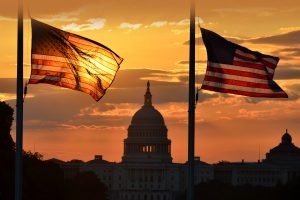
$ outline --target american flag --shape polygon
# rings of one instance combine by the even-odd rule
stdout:
[[[113,81],[116,73],[123,59],[107,47],[99,43],[75,34],[69,33],[33,19],[32,20],[32,46],[31,69],[31,74],[29,84],[45,83],[55,85],[80,91],[89,94],[97,101],[99,101]]]
[[[253,97],[285,98],[289,97],[273,80],[274,73],[278,62],[279,62],[279,58],[259,53],[260,52],[253,51],[229,41],[217,34],[211,31],[201,28],[202,37],[207,50],[208,60],[207,65],[207,69],[201,89],[225,93],[229,93]]]

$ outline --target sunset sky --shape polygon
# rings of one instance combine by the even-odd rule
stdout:
[[[24,74],[27,81],[30,74],[30,64],[31,32],[28,9],[31,17],[61,29],[90,38],[107,46],[121,56],[124,60],[113,84],[106,94],[99,102],[95,102],[89,95],[79,92],[45,84],[29,85],[27,97],[24,104],[24,149],[39,152],[47,159],[55,157],[62,160],[79,159],[86,161],[93,159],[95,154],[101,154],[106,160],[120,162],[123,152],[123,141],[127,136],[127,130],[133,114],[142,106],[147,80],[150,80],[154,106],[164,117],[168,130],[168,136],[172,141],[172,156],[174,162],[185,162],[187,158],[188,61],[189,23],[189,0],[113,0],[109,1],[93,0],[70,0],[66,1],[56,0],[24,0],[25,8],[24,35]],[[232,41],[256,51],[281,58],[273,79],[289,94],[289,99],[274,99],[254,98],[201,91],[196,111],[195,154],[204,161],[214,163],[221,160],[234,161],[258,161],[260,149],[262,159],[268,150],[278,144],[287,127],[295,145],[300,146],[300,5],[299,0],[254,0],[250,1],[232,0],[196,0],[197,21],[201,26],[218,33]],[[4,1],[0,8],[0,100],[4,100],[14,107],[15,101],[17,26],[17,1]],[[199,29],[197,29],[196,64],[196,83],[200,87],[206,67],[206,51],[203,45]],[[15,124],[11,133],[15,139]]]

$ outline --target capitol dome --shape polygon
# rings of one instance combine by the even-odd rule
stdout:
[[[159,111],[155,109],[153,105],[152,104],[152,95],[150,91],[150,84],[148,80],[147,84],[147,88],[146,92],[144,96],[145,100],[144,101],[144,105],[136,112],[132,118],[131,125],[165,125],[163,117]]]
[[[152,102],[152,95],[150,91],[150,84],[148,80],[146,92],[144,96],[144,105],[134,114],[132,118],[131,123],[128,128],[128,137],[124,141],[124,151],[123,162],[172,162],[171,151],[171,141],[167,138],[167,134],[168,130],[165,124],[164,119],[160,112],[153,107]]]
[[[132,118],[131,123],[133,125],[140,125],[144,124],[153,125],[164,125],[164,121],[163,117],[160,112],[156,110],[153,106],[143,106],[141,109],[136,112]]]

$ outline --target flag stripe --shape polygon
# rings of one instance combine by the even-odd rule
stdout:
[[[64,60],[62,57],[53,57],[45,56],[48,58],[45,60],[41,59],[37,60],[38,59],[32,59],[33,64],[34,63],[37,63],[41,65],[50,66],[66,66],[70,69],[75,70],[79,69],[81,71],[89,73],[92,75],[98,76],[105,80],[106,82],[110,84],[112,82],[112,78],[110,79],[106,78],[109,77],[114,77],[114,74],[106,71],[103,72],[100,70],[97,71],[97,69],[90,67],[85,67],[75,64],[81,64],[79,63],[74,63],[74,64],[70,62],[60,62]],[[43,56],[34,56],[37,57],[45,57]],[[52,57],[55,60],[51,60]],[[82,65],[84,65],[83,63]]]
[[[59,84],[61,81],[61,83],[65,83],[71,85],[72,85],[72,87],[71,89],[75,88],[79,89],[81,88],[88,89],[92,91],[99,96],[103,95],[104,93],[105,92],[101,89],[100,91],[98,87],[96,87],[96,88],[89,84],[84,82],[80,82],[78,87],[76,80],[67,78],[63,78],[55,76],[39,75],[32,75],[30,80],[39,81],[51,81],[55,82]]]
[[[268,76],[260,74],[257,74],[255,73],[242,71],[229,69],[225,69],[219,68],[208,66],[207,69],[207,71],[222,73],[227,74],[240,76],[247,77],[257,78],[267,80],[268,78]]]
[[[255,69],[247,67],[239,66],[235,65],[223,64],[211,62],[208,62],[208,66],[211,67],[221,69],[225,69],[238,71],[243,72],[248,72],[253,74],[268,76],[267,72],[264,70]]]
[[[78,66],[67,67],[56,65],[54,64],[61,64],[59,63],[47,63],[53,65],[40,65],[32,64],[32,69],[45,70],[47,70],[57,72],[67,72],[73,75],[74,76],[80,76],[89,77],[94,80],[96,80],[94,75],[89,73],[88,72],[85,68]],[[108,74],[102,74],[101,77],[102,81],[104,81],[108,84],[110,84],[110,82],[109,82],[113,76],[114,75]],[[106,78],[109,77],[111,78]]]
[[[263,93],[259,93],[243,91],[240,90],[230,89],[223,88],[210,86],[207,85],[203,85],[202,88],[203,89],[217,92],[228,93],[240,95],[252,97],[258,97],[275,98],[286,98],[288,97],[287,94],[283,93],[267,93],[269,94]]]
[[[43,79],[42,80],[30,79],[29,82],[29,84],[37,84],[42,83],[54,85],[71,89],[84,92],[85,93],[89,94],[97,101],[104,95],[102,94],[99,95],[97,90],[92,90],[85,88],[81,87],[80,89],[77,89],[75,85],[69,83],[63,82],[59,82],[51,80]]]
[[[216,77],[214,77],[206,75],[204,79],[206,81],[214,82],[218,83],[222,83],[232,85],[247,87],[254,88],[271,89],[278,89],[277,86],[277,85],[270,84],[266,84],[251,82],[237,80],[231,79],[227,79]]]
[[[264,71],[266,69],[264,65],[260,62],[253,62],[245,61],[240,59],[234,58],[233,63],[233,65],[242,66],[242,67],[246,67],[254,69],[258,69]]]
[[[237,90],[245,92],[250,92],[264,94],[273,94],[271,93],[285,94],[282,90],[280,91],[274,91],[273,89],[257,88],[243,87],[245,86],[232,85],[219,82],[215,82],[207,81],[204,80],[203,85],[202,87],[209,86],[217,88],[222,88],[226,89]]]
[[[66,78],[77,81],[73,73],[70,73],[58,71],[42,70],[32,69],[31,75],[43,75],[47,76],[54,77],[54,76],[60,78]],[[98,81],[94,78],[84,76],[79,74],[77,77],[79,78],[77,79],[81,81],[79,82],[84,82],[100,89],[98,86]]]
[[[232,75],[223,73],[207,71],[206,74],[206,76],[216,77],[218,78],[229,79],[242,81],[251,82],[259,83],[264,84],[268,84],[269,82],[269,81],[265,79],[261,79],[248,77],[236,75]]]
[[[106,65],[110,65],[112,67],[108,67],[104,69],[97,67],[97,68],[92,65],[92,64],[87,62],[87,61],[83,59],[77,60],[70,59],[63,57],[53,56],[36,54],[32,54],[32,59],[43,60],[56,61],[66,63],[73,65],[81,66],[90,70],[91,70],[96,73],[96,72],[100,71],[104,71],[108,73],[114,74],[114,72],[113,68],[119,67],[116,65],[111,65],[107,63]],[[103,67],[104,66],[102,63],[98,63]]]

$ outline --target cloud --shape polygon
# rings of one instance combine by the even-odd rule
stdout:
[[[100,130],[105,131],[118,131],[122,130],[120,131],[126,130],[126,127],[122,126],[107,126],[91,125],[81,125],[65,124],[60,124],[61,127],[66,129],[69,130],[75,130],[82,129],[90,131]]]
[[[129,117],[133,115],[135,111],[133,110],[137,110],[140,106],[136,104],[130,104],[126,103],[116,104],[107,103],[106,106],[110,109],[104,110],[98,107],[86,107],[80,110],[79,114],[76,116],[81,117],[89,116],[96,117],[102,116],[111,117]]]
[[[76,17],[72,17],[69,15],[63,14],[65,15],[59,15],[53,16],[49,18],[41,18],[38,20],[45,22],[70,22],[77,21],[80,19]]]
[[[177,64],[180,65],[185,65],[189,64],[189,61],[187,60],[180,60],[182,61],[178,61]],[[200,63],[198,64],[202,63],[206,63],[206,60],[196,60],[195,63]]]
[[[274,79],[277,80],[281,80],[298,79],[299,81],[300,77],[300,65],[296,66],[286,65],[280,65],[280,67],[276,70]]]
[[[293,26],[289,27],[280,27],[282,28],[278,29],[284,33],[293,32],[291,31],[296,31],[300,30],[300,26]]]
[[[157,21],[152,23],[148,26],[153,27],[161,27],[166,25],[169,23],[166,21]]]
[[[125,22],[122,23],[118,26],[122,29],[126,29],[135,30],[139,29],[142,25],[143,24],[133,24]]]
[[[234,43],[240,44],[244,43],[261,44],[282,45],[300,45],[300,30],[296,30],[298,31],[294,31],[286,33],[269,36],[263,36],[263,37],[248,39],[250,38],[241,38],[235,37],[221,36],[223,37],[230,41]],[[203,45],[202,37],[198,37],[197,39],[196,37],[196,44],[197,44]],[[186,45],[189,45],[189,40],[183,43]]]
[[[246,39],[235,37],[221,36],[232,42],[238,44],[244,43],[246,40]],[[204,44],[202,38],[203,37],[197,37],[195,42],[197,46],[198,45],[202,45]],[[190,41],[189,40],[185,42],[184,41],[184,45],[189,45]]]
[[[12,18],[8,17],[0,16],[0,21],[16,21],[17,19],[16,18]]]
[[[16,99],[16,94],[6,93],[0,93],[0,101],[6,101]]]
[[[289,32],[287,33],[270,36],[253,39],[247,40],[247,42],[249,42],[257,44],[267,44],[284,45],[300,45],[300,30],[295,31]]]
[[[63,30],[70,31],[82,31],[93,30],[97,30],[102,29],[105,25],[106,19],[98,18],[92,18],[87,20],[88,23],[81,24],[73,23],[67,25],[63,25],[62,28]]]

